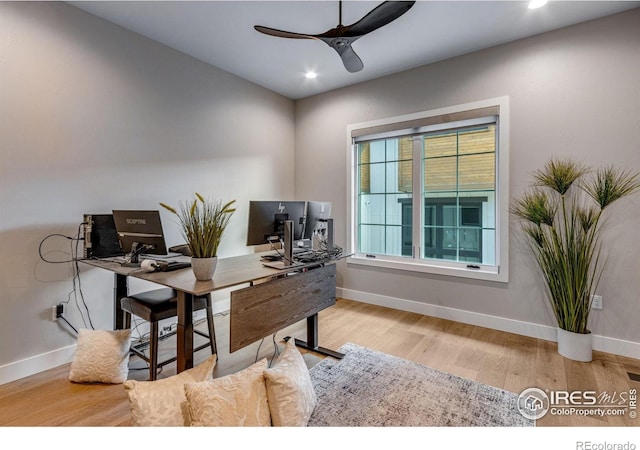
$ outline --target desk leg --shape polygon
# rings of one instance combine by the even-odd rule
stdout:
[[[296,346],[318,353],[338,359],[343,359],[344,354],[322,347],[318,345],[318,327],[319,322],[317,313],[307,318],[307,342],[297,339],[295,339]],[[287,341],[289,338],[285,338]]]
[[[123,329],[124,325],[123,311],[121,307],[121,299],[128,295],[128,280],[127,276],[115,273],[114,276],[114,330],[119,330]]]
[[[177,291],[177,308],[178,312],[177,335],[177,374],[193,367],[193,295],[181,291]]]

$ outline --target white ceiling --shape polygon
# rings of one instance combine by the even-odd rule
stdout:
[[[364,69],[356,73],[347,72],[336,52],[321,41],[278,38],[261,34],[254,30],[255,25],[308,34],[322,33],[338,25],[338,1],[72,1],[72,5],[293,99],[301,98],[537,34],[630,9],[640,6],[640,1],[551,1],[544,7],[534,10],[527,9],[527,1],[433,1],[421,0],[397,20],[361,38],[352,45],[364,63]],[[344,1],[342,24],[349,25],[357,21],[382,2],[373,1]],[[312,80],[306,79],[303,74],[309,70],[317,71],[318,77]]]

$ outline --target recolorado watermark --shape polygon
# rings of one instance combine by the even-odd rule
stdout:
[[[636,450],[636,444],[628,441],[623,443],[615,442],[608,442],[576,441],[576,450]]]
[[[548,414],[556,416],[595,416],[599,417],[612,416],[627,416],[632,419],[637,418],[637,389],[631,389],[627,391],[599,392],[588,390],[583,391],[579,390],[573,391],[541,389],[537,388],[527,388],[518,397],[518,409],[523,416],[532,420],[537,420]],[[585,450],[617,450],[619,447],[580,447]],[[621,448],[619,450],[635,450]]]

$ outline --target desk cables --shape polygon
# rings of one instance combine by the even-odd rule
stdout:
[[[84,239],[84,234],[83,229],[87,224],[83,222],[78,225],[78,230],[76,236],[69,236],[59,233],[53,233],[46,236],[41,240],[38,250],[40,259],[45,263],[54,264],[61,264],[72,263],[72,289],[68,294],[66,300],[60,301],[58,305],[69,305],[73,299],[83,321],[85,328],[95,329],[93,325],[88,307],[86,303],[82,289],[80,275],[79,262],[83,259],[78,257],[81,250],[80,244]],[[70,241],[70,259],[52,260],[45,256],[52,252],[53,254],[54,250],[46,252],[44,249],[45,243],[53,238],[63,238]],[[62,313],[56,314],[56,319],[61,319],[77,333],[77,329],[66,319]]]

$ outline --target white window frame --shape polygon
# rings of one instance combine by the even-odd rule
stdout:
[[[348,195],[347,202],[347,253],[351,255],[347,260],[348,264],[376,267],[482,280],[506,283],[509,281],[509,270],[508,266],[509,256],[509,99],[505,96],[405,115],[366,122],[347,125],[347,168]],[[410,259],[384,255],[369,256],[357,252],[356,232],[357,222],[357,171],[358,167],[357,150],[353,136],[361,130],[379,127],[386,129],[393,128],[393,124],[398,124],[398,128],[407,128],[399,124],[427,119],[434,117],[493,107],[497,107],[499,111],[497,122],[496,175],[496,246],[495,265],[481,265],[477,268],[470,268],[463,263],[441,260]],[[414,170],[417,176],[420,170],[420,166],[414,163]],[[414,230],[414,235],[419,235],[419,230]]]

